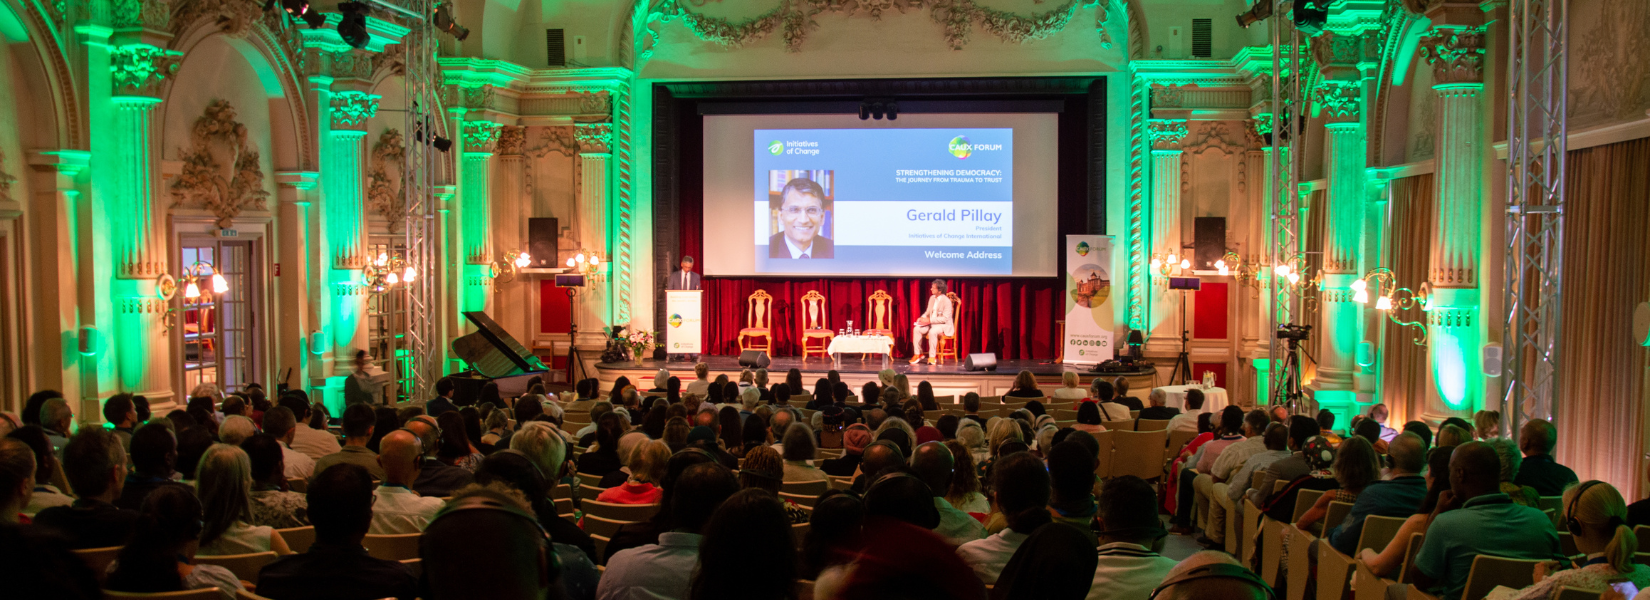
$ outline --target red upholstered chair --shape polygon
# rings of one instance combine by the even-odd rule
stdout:
[[[828,356],[827,350],[831,341],[834,337],[834,332],[829,328],[826,298],[818,290],[811,290],[802,296],[800,303],[799,317],[801,324],[801,335],[802,356],[804,360],[811,355]]]
[[[960,362],[959,354],[961,346],[960,339],[962,331],[963,311],[963,306],[958,295],[953,292],[947,292],[946,296],[950,299],[953,308],[952,323],[952,334],[939,337],[938,348],[933,351],[938,362],[943,363],[946,358]]]
[[[878,290],[869,296],[867,303],[866,327],[862,330],[864,335],[882,335],[892,338],[896,335],[892,328],[893,316],[893,309],[892,298],[885,290]]]
[[[764,290],[759,289],[748,297],[747,326],[739,331],[737,342],[741,352],[748,350],[757,350],[772,353],[772,331],[771,322],[773,297]],[[751,338],[751,342],[747,345],[747,338]]]

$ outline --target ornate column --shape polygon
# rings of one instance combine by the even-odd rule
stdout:
[[[490,165],[499,136],[500,125],[489,121],[479,120],[464,120],[461,125],[462,151],[458,183],[459,227],[460,247],[464,264],[462,268],[462,290],[460,294],[460,312],[489,311],[492,303],[493,279],[493,230],[491,217],[490,178]]]
[[[312,250],[311,223],[313,219],[312,203],[318,192],[319,172],[285,171],[276,173],[277,192],[276,251],[280,271],[274,279],[277,316],[274,344],[279,365],[295,366],[298,370],[296,382],[308,381],[311,373],[311,358],[315,350],[309,347],[312,333],[318,325],[315,310],[318,305],[310,296],[312,272],[308,259]]]
[[[90,259],[76,248],[80,226],[84,224],[80,215],[87,210],[86,196],[82,193],[81,178],[90,164],[90,154],[82,150],[29,152],[31,200],[29,209],[33,227],[29,234],[37,254],[31,262],[29,275],[35,283],[32,298],[35,308],[31,325],[34,345],[28,353],[35,386],[42,389],[58,389],[67,398],[82,398],[82,377],[90,368],[68,357],[79,358],[72,339],[64,333],[78,330],[82,319],[91,316],[80,313],[79,301],[82,293],[81,278]]]
[[[609,123],[576,124],[574,134],[579,146],[577,161],[578,183],[575,234],[584,249],[596,251],[607,261],[600,268],[606,273],[612,274],[612,251],[609,213],[612,200],[610,166],[612,159],[612,129]],[[611,275],[604,284],[586,288],[585,293],[581,294],[577,320],[581,331],[586,334],[600,333],[599,329],[612,324],[612,309],[608,302],[612,287],[617,283]]]
[[[1370,167],[1366,171],[1366,198],[1363,222],[1362,258],[1358,271],[1361,275],[1377,267],[1394,266],[1387,252],[1389,201],[1394,169]],[[1362,333],[1359,344],[1368,346],[1372,366],[1359,368],[1355,377],[1355,387],[1360,394],[1367,394],[1374,402],[1381,402],[1380,378],[1383,356],[1382,348],[1384,312],[1376,310],[1365,310],[1362,316]],[[1393,415],[1416,414],[1401,407],[1390,406]]]
[[[1182,144],[1188,134],[1187,121],[1183,119],[1153,119],[1148,122],[1147,133],[1152,148],[1150,172],[1151,190],[1150,232],[1148,240],[1151,255],[1173,254],[1180,257],[1183,253],[1181,234]],[[1158,273],[1153,271],[1150,275],[1153,282],[1147,322],[1149,333],[1156,333],[1159,325],[1178,313],[1178,295],[1167,294],[1167,281]],[[1165,339],[1179,340],[1179,331],[1164,332]]]
[[[1331,121],[1326,125],[1325,166],[1328,187],[1323,249],[1322,320],[1315,334],[1321,339],[1317,385],[1319,404],[1348,419],[1354,411],[1353,378],[1356,348],[1359,341],[1361,305],[1352,301],[1351,284],[1359,275],[1364,204],[1363,181],[1366,155],[1363,127],[1360,122],[1361,86],[1357,81],[1325,81],[1313,93],[1319,110]]]
[[[1480,96],[1483,91],[1484,30],[1471,20],[1464,25],[1439,25],[1421,39],[1422,54],[1434,70],[1434,89],[1439,96],[1437,164],[1437,219],[1428,273],[1432,294],[1428,314],[1429,360],[1440,404],[1428,402],[1427,416],[1470,414],[1484,405],[1479,351],[1482,330],[1478,271],[1481,253],[1483,185],[1481,156],[1484,151]]]
[[[1252,238],[1259,243],[1244,260],[1258,260],[1258,269],[1255,274],[1258,291],[1255,314],[1260,332],[1252,362],[1255,374],[1257,404],[1266,403],[1270,397],[1270,356],[1271,318],[1275,297],[1272,286],[1273,272],[1270,257],[1276,227],[1273,221],[1275,210],[1276,174],[1273,169],[1273,161],[1277,151],[1273,143],[1273,114],[1260,112],[1249,121],[1254,133],[1261,141],[1262,147],[1257,151],[1250,151],[1249,164],[1260,164],[1254,171],[1262,174],[1257,185],[1258,191],[1251,194],[1255,227]]]
[[[492,218],[497,261],[505,261],[507,253],[528,251],[526,235],[528,218],[536,215],[522,204],[525,132],[527,128],[520,126],[505,126],[500,129],[497,144],[497,171],[494,175],[496,186],[492,198],[497,205]],[[530,335],[531,329],[530,311],[535,305],[533,291],[539,282],[527,277],[519,276],[495,294],[496,309],[493,317],[502,327],[519,335]],[[546,257],[554,262],[555,256]]]
[[[333,365],[329,376],[342,376],[350,373],[354,352],[366,348],[367,293],[361,270],[371,258],[365,255],[367,230],[364,211],[365,129],[367,122],[376,112],[380,97],[355,90],[333,91],[327,105],[330,128],[326,133],[322,147],[322,227],[325,237],[323,252],[326,263],[330,313],[330,339]]]

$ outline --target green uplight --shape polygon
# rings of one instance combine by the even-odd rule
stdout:
[[[1453,408],[1464,408],[1467,400],[1467,365],[1461,350],[1460,340],[1450,339],[1445,343],[1437,344],[1433,359],[1435,380],[1438,392],[1446,404]]]

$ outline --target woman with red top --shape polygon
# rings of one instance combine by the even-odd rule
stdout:
[[[607,489],[597,496],[596,501],[617,504],[658,504],[663,491],[659,484],[664,478],[667,463],[671,455],[668,444],[660,440],[654,440],[644,444],[632,452],[629,460],[630,478],[623,484]]]

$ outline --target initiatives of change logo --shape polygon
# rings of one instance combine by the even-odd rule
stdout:
[[[683,323],[683,317],[679,314],[673,314],[669,316],[668,322],[671,327],[680,327]]]
[[[773,140],[768,146],[769,153],[773,155],[781,155],[784,150],[784,144],[779,140]]]
[[[972,153],[972,146],[967,137],[959,135],[950,140],[948,144],[948,152],[959,159],[967,159]]]
[[[1090,251],[1090,246],[1085,242],[1079,242],[1075,249],[1076,253],[1080,256],[1086,256]]]

